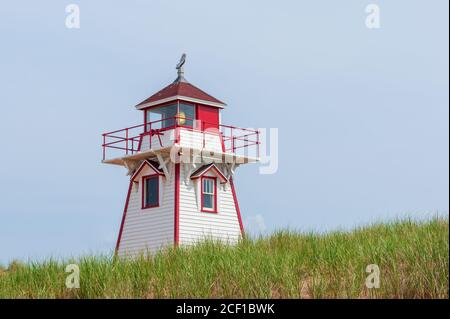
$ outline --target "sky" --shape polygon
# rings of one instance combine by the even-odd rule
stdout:
[[[133,107],[175,79],[175,64],[184,51],[187,55],[184,75],[192,83],[228,104],[222,115],[222,123],[245,127],[278,128],[278,169],[274,174],[260,175],[258,164],[239,167],[234,178],[244,222],[250,231],[268,233],[285,228],[307,231],[326,231],[347,229],[375,222],[408,216],[421,219],[438,214],[449,215],[449,83],[448,1],[442,0],[257,1],[106,1],[19,1],[4,2],[0,7],[0,155],[0,265],[15,259],[33,260],[51,257],[60,258],[112,251],[116,240],[128,185],[124,168],[101,164],[101,133],[141,123],[143,115]],[[80,28],[67,28],[65,7],[76,3],[80,10]],[[378,4],[380,28],[367,28],[365,7],[370,4]]]

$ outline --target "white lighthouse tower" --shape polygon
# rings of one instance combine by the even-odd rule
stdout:
[[[244,229],[233,180],[234,172],[239,165],[259,161],[259,131],[221,124],[221,112],[226,104],[189,83],[184,77],[183,66],[185,62],[184,53],[177,67],[178,75],[175,81],[137,105],[136,109],[143,113],[144,123],[103,134],[103,163],[125,166],[130,177],[127,195],[115,252],[120,256],[135,256],[142,253],[153,253],[162,248],[173,245],[192,245],[206,238],[234,244],[243,235]]]

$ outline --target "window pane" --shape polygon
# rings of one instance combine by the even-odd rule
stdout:
[[[204,193],[213,194],[214,192],[214,180],[210,179],[203,179],[203,191]]]
[[[215,179],[207,178],[203,178],[202,181],[202,194],[203,198],[202,207],[205,209],[211,210],[215,210]]]
[[[210,194],[204,194],[203,197],[203,207],[209,209],[213,210],[214,208],[214,196]]]
[[[160,129],[162,125],[163,124],[159,121],[162,119],[162,115],[159,111],[159,109],[156,109],[147,111],[146,115],[147,114],[146,122],[149,123],[151,122],[151,124],[148,124],[146,130],[147,131],[149,131],[151,129]]]
[[[175,125],[175,121],[174,117],[176,116],[177,112],[177,106],[175,105],[171,105],[166,107],[165,108],[165,112],[163,116],[165,120],[164,121],[163,127],[170,127]]]
[[[147,122],[153,122],[158,121],[147,126],[147,130],[152,129],[157,129],[169,127],[174,126],[175,122],[174,118],[177,112],[177,104],[173,104],[164,106],[147,111]]]
[[[145,180],[145,206],[157,206],[158,204],[158,179],[157,177],[153,177]]]
[[[182,125],[192,127],[195,119],[195,106],[190,104],[186,104],[180,103],[179,108],[179,124]]]

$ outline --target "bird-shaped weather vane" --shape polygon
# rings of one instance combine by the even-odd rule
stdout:
[[[175,82],[184,82],[186,81],[184,77],[184,65],[186,61],[186,55],[187,54],[183,53],[180,59],[180,60],[176,66],[177,71],[178,75],[177,80],[176,78]]]

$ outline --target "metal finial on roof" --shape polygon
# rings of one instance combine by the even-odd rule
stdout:
[[[178,64],[176,66],[178,76],[176,80],[173,82],[187,82],[185,78],[184,77],[184,65],[186,61],[186,55],[187,54],[183,53]]]

